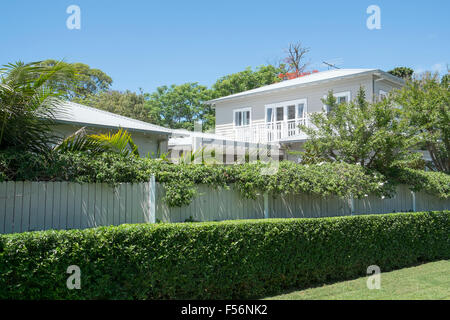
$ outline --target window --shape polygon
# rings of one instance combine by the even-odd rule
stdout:
[[[388,97],[388,93],[386,91],[380,90],[379,91],[379,96],[380,100],[383,100],[387,98]]]
[[[290,120],[294,120],[296,118],[296,114],[295,105],[289,105],[287,108],[287,119]]]
[[[336,102],[337,104],[348,103],[350,100],[350,96],[351,96],[349,91],[345,92],[341,92],[334,94],[335,99],[336,97]],[[328,113],[329,112],[331,111],[330,106],[326,105],[324,105],[324,111]],[[328,98],[327,97],[325,94],[324,99]]]
[[[234,125],[237,126],[246,126],[250,125],[251,113],[251,108],[242,108],[244,109],[240,109],[234,110]]]
[[[267,108],[266,111],[266,122],[273,122],[273,108]]]
[[[284,108],[282,107],[277,107],[276,110],[276,121],[283,121],[284,119]]]
[[[266,106],[266,121],[267,123],[283,121],[294,121],[297,119],[302,119],[306,117],[307,102],[306,99],[300,99],[298,100],[290,101],[272,104]]]
[[[305,118],[306,115],[305,110],[305,103],[299,103],[297,106],[297,112],[298,118]]]
[[[337,97],[337,103],[339,104],[346,103],[347,101],[347,97],[345,96],[339,96],[341,97]]]

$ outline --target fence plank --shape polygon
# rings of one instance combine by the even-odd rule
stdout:
[[[5,233],[10,233],[14,232],[14,215],[15,193],[15,182],[9,181],[8,180],[6,187],[6,197],[5,218]]]
[[[40,182],[31,182],[30,201],[30,220],[29,231],[33,231],[38,229],[39,219],[39,202],[43,202],[42,201],[39,197]]]
[[[7,183],[5,182],[0,182],[0,233],[6,233],[5,229],[6,209],[6,200],[7,196],[6,187]]]
[[[22,216],[20,232],[30,231],[30,213],[31,191],[31,182],[24,182],[23,187],[22,211]]]
[[[15,182],[14,196],[14,202],[13,223],[13,232],[21,232],[22,221],[23,205],[23,182]]]
[[[67,184],[67,219],[66,223],[68,229],[74,229],[75,227],[75,200],[76,202],[75,195],[75,184],[71,182]]]
[[[114,225],[114,198],[114,187],[108,186],[104,190],[105,194],[101,197],[106,198],[104,208],[103,206],[104,213],[105,218],[106,216],[106,225]]]

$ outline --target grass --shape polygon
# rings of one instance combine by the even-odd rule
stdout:
[[[287,300],[377,300],[382,299],[386,300],[405,299],[405,300],[450,299],[450,259],[428,263],[417,266],[384,273],[381,269],[381,289],[367,289],[367,281],[368,277],[364,277],[353,280],[323,286],[289,293],[268,298],[266,299]]]

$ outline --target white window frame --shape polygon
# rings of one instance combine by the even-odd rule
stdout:
[[[351,92],[349,91],[342,91],[344,92],[333,93],[333,95],[337,100],[340,97],[346,97],[347,99],[347,103],[351,101]],[[328,107],[325,103],[323,106],[323,108],[324,112],[328,113],[329,112]],[[327,97],[327,95],[324,95],[323,98],[326,99]]]
[[[385,99],[386,98],[388,97],[388,92],[385,91],[380,89],[379,92],[379,100],[382,101],[383,99],[383,95]]]
[[[304,104],[304,108],[303,113],[306,116],[308,108],[307,105],[307,98],[301,98],[303,99],[298,99],[294,100],[279,102],[271,104],[265,105],[265,113],[264,117],[266,123],[273,123],[278,121],[268,121],[267,116],[267,109],[272,109],[272,114],[274,118],[276,113],[276,108],[281,107],[283,107],[283,122],[288,121],[296,120],[305,118],[302,116],[301,118],[298,114],[298,105],[302,103]],[[295,107],[295,119],[288,120],[288,106],[292,105],[296,106]]]
[[[246,127],[250,126],[252,122],[252,108],[250,107],[243,107],[245,108],[241,108],[235,109],[233,111],[233,127],[237,128]],[[242,125],[237,126],[236,123],[236,113],[241,112],[247,112],[245,111],[249,111],[250,114],[249,119],[249,124],[247,125],[242,124]]]

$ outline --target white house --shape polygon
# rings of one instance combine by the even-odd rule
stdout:
[[[56,122],[53,129],[56,134],[63,138],[72,134],[81,128],[86,126],[86,131],[93,133],[117,132],[120,128],[125,129],[131,134],[133,141],[138,147],[141,156],[162,154],[168,152],[168,143],[169,137],[172,133],[172,130],[167,128],[130,118],[87,106],[71,102],[65,102],[54,114]]]
[[[364,88],[367,100],[371,101],[387,95],[391,90],[401,88],[404,84],[404,80],[388,73],[377,69],[337,69],[314,73],[294,79],[288,80],[227,96],[205,102],[215,107],[216,119],[216,128],[215,134],[224,138],[242,142],[270,144],[276,143],[284,153],[283,159],[297,160],[296,156],[289,157],[288,150],[302,150],[302,144],[309,138],[298,128],[300,124],[309,125],[309,115],[314,112],[327,112],[327,107],[321,101],[331,89],[339,102],[347,102],[355,97],[360,87]]]

